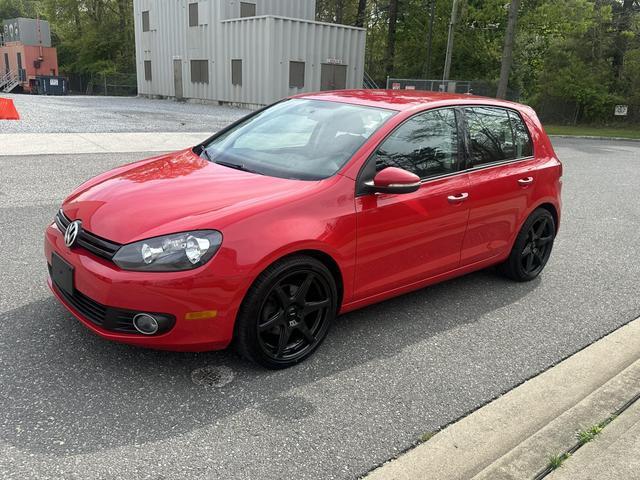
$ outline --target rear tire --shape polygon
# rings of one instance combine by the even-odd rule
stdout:
[[[240,309],[236,324],[236,348],[243,357],[270,369],[280,369],[289,367],[302,361],[311,355],[319,346],[326,336],[337,311],[337,291],[334,278],[326,266],[315,258],[304,255],[296,255],[283,259],[268,267],[257,279],[247,293]]]
[[[504,263],[498,266],[498,270],[507,277],[518,282],[530,281],[536,278],[543,270],[551,254],[556,232],[555,220],[551,213],[543,208],[538,208],[532,212],[523,225],[515,241],[509,257]]]

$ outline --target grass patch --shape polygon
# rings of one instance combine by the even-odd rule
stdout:
[[[580,445],[583,445],[591,441],[602,431],[604,427],[600,424],[596,424],[585,430],[581,430],[576,433],[576,437]]]
[[[606,127],[580,126],[546,125],[545,126],[546,132],[550,135],[564,135],[587,136],[614,137],[634,139],[640,139],[640,126]]]
[[[426,432],[428,433],[424,433],[420,438],[420,442],[422,443],[426,442],[434,436],[438,432]]]
[[[554,470],[560,467],[567,458],[569,458],[569,454],[565,453],[561,454],[550,455],[548,462],[548,467],[552,470]]]

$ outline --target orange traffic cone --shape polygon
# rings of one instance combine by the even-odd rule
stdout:
[[[20,117],[14,105],[13,100],[5,98],[0,98],[0,120],[19,120]]]

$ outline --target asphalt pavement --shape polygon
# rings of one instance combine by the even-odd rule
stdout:
[[[564,165],[564,208],[560,234],[547,269],[538,280],[525,284],[512,283],[489,271],[475,273],[339,317],[323,346],[311,359],[292,369],[272,373],[246,363],[231,352],[188,354],[150,351],[106,342],[91,334],[53,299],[45,284],[46,270],[42,249],[42,233],[67,193],[86,178],[123,163],[146,157],[142,154],[106,154],[18,157],[0,157],[0,453],[0,478],[173,478],[354,479],[415,444],[421,435],[449,424],[640,315],[640,261],[640,204],[637,187],[640,182],[640,143],[561,139],[554,142]]]

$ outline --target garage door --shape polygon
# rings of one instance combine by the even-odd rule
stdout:
[[[321,90],[330,90],[345,89],[346,87],[347,65],[327,64],[321,64]]]

